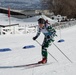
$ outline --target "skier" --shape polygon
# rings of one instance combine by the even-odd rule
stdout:
[[[47,49],[48,48],[50,43],[55,41],[53,40],[54,36],[56,36],[56,32],[55,29],[54,29],[49,25],[50,26],[45,26],[45,20],[43,18],[39,18],[41,19],[38,19],[38,25],[39,23],[38,30],[38,31],[35,37],[33,37],[33,40],[36,40],[40,34],[42,32],[44,35],[44,40],[42,46],[42,60],[37,63],[42,63],[43,64],[47,63],[47,58],[48,54]]]

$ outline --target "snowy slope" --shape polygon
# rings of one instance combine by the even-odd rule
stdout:
[[[48,48],[48,52],[50,52],[59,62],[57,63],[49,54],[48,57],[48,62],[53,62],[52,64],[44,66],[34,68],[30,69],[20,68],[0,68],[0,75],[76,75],[76,53],[75,49],[76,51],[76,45],[75,47],[76,41],[75,43],[76,39],[76,26],[71,27],[67,28],[66,28],[62,30],[61,31],[62,35],[62,39],[66,40],[64,41],[66,42],[60,43],[56,42],[60,39],[60,32],[58,29],[57,32],[58,37],[55,38],[55,42],[54,43],[69,57],[73,62],[74,63],[70,63],[58,50],[53,44]],[[9,48],[13,51],[1,52],[0,53],[0,67],[3,66],[9,66],[16,65],[25,64],[37,62],[40,60],[41,60],[41,48],[39,44],[35,41],[32,40],[32,37],[35,36],[35,33],[31,34],[17,35],[5,35],[1,36],[0,34],[0,49],[5,48]],[[35,45],[35,48],[27,49],[21,49],[25,46],[27,45]],[[42,33],[38,39],[37,39],[40,43],[41,44],[43,40],[44,35]]]

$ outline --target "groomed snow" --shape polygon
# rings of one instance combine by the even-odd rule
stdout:
[[[49,52],[59,61],[57,62],[48,54],[48,62],[52,62],[52,64],[44,66],[34,68],[30,69],[20,68],[0,68],[0,75],[76,75],[76,41],[75,43],[76,39],[76,26],[74,26],[72,27],[66,28],[61,30],[61,35],[62,33],[61,38],[65,40],[64,42],[60,43],[56,42],[60,39],[60,32],[58,29],[57,31],[57,35],[59,35],[55,38],[55,42],[54,43],[66,54],[73,63],[70,63],[54,45],[53,43],[48,49],[48,53]],[[10,35],[0,35],[0,49],[5,48],[10,48],[11,50],[12,51],[0,52],[0,67],[3,66],[7,66],[20,65],[32,63],[37,62],[40,60],[41,60],[42,56],[41,58],[41,48],[39,44],[37,42],[32,40],[32,37],[35,36],[36,33],[31,33],[29,34]],[[40,42],[41,45],[42,43],[44,35],[41,32],[41,34],[37,40]],[[35,47],[36,48],[24,49],[22,48],[27,45],[34,45]]]

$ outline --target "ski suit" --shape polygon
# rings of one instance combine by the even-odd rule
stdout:
[[[55,39],[53,39],[55,35],[56,37],[56,33],[55,29],[50,26],[45,26],[45,24],[43,28],[40,28],[38,27],[37,35],[36,33],[35,39],[37,39],[41,32],[44,34],[44,40],[42,44],[42,50],[41,54],[42,52],[42,57],[47,59],[48,54],[47,49],[48,48],[50,43],[55,41],[53,40]]]

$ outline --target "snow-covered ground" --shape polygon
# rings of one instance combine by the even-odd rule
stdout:
[[[0,25],[9,25],[9,21],[8,14],[6,14],[0,13]],[[14,18],[15,17],[10,17],[10,20],[11,24],[15,24],[20,23],[18,24],[22,23],[21,24],[24,22],[25,23],[22,19]]]
[[[53,43],[48,49],[48,53],[49,52],[59,61],[57,62],[48,54],[48,62],[52,62],[52,64],[44,66],[37,67],[29,69],[21,68],[1,68],[3,66],[9,66],[22,65],[36,62],[40,61],[42,57],[41,56],[41,48],[39,44],[37,42],[32,40],[32,37],[35,36],[36,33],[25,34],[13,35],[0,35],[0,49],[5,48],[10,48],[11,50],[12,51],[0,52],[0,74],[1,75],[76,75],[76,50],[75,52],[76,48],[76,26],[71,27],[67,28],[66,28],[62,30],[61,31],[61,38],[65,40],[64,42],[60,43],[56,42],[60,39],[60,32],[58,29],[57,32],[58,37],[55,37],[55,41],[54,43],[66,54],[73,63],[70,63],[54,45]],[[41,45],[44,37],[44,36],[42,33],[37,40],[40,42]],[[34,45],[35,47],[36,48],[23,49],[24,45],[25,46],[28,45]]]

